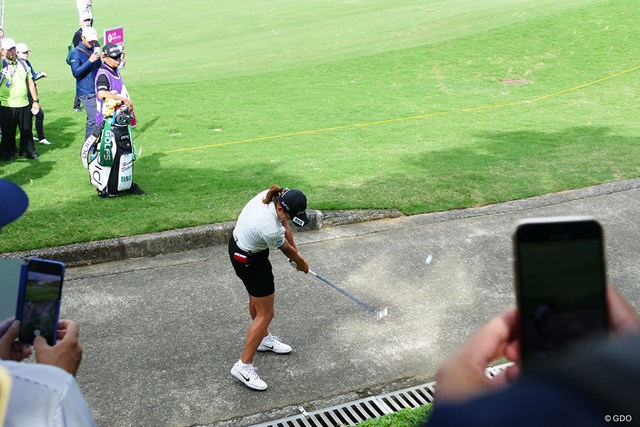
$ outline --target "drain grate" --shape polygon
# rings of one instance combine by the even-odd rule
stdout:
[[[265,423],[253,425],[253,427],[334,427],[347,425],[352,426],[372,418],[376,418],[410,408],[417,408],[433,402],[435,397],[435,382],[358,400],[307,413],[303,407],[298,407],[301,414]],[[506,363],[488,368],[486,372],[488,377],[494,377],[512,363]]]

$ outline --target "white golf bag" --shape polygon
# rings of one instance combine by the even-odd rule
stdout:
[[[91,184],[96,187],[100,197],[113,197],[131,188],[133,181],[133,166],[136,156],[130,124],[131,117],[126,106],[122,104],[111,118],[105,118],[102,129],[100,129],[86,140],[81,150],[81,159],[85,168],[89,169],[90,179]]]

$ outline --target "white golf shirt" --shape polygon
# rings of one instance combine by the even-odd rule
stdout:
[[[76,0],[76,3],[80,19],[82,19],[83,13],[91,12],[92,0]]]
[[[79,386],[72,375],[61,369],[50,365],[14,362],[1,360],[0,365],[11,374],[12,380],[11,394],[9,400],[4,427],[62,427],[66,426],[93,427],[95,423],[88,405],[82,394]]]
[[[285,241],[285,229],[278,217],[274,203],[264,204],[263,200],[268,192],[267,189],[254,197],[243,208],[238,218],[233,234],[239,248],[248,252],[256,252],[268,249],[275,249],[280,247]]]

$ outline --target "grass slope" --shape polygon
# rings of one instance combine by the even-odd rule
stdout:
[[[639,126],[636,117],[639,34],[634,30],[640,11],[628,8],[623,0],[554,2],[546,0],[420,1],[254,1],[225,2],[193,1],[182,9],[165,0],[95,4],[97,29],[125,25],[128,63],[123,75],[132,95],[140,123],[134,134],[140,154],[134,177],[150,195],[103,200],[97,197],[78,158],[84,127],[84,115],[70,113],[74,84],[63,55],[76,26],[76,10],[68,0],[8,2],[5,11],[6,34],[31,46],[33,66],[50,74],[39,86],[46,115],[45,129],[54,146],[38,148],[42,161],[0,164],[0,175],[23,186],[32,200],[28,213],[4,231],[0,253],[168,229],[233,219],[250,196],[273,183],[304,189],[313,209],[381,208],[394,207],[411,214],[486,204],[638,176]],[[523,86],[502,83],[516,78],[529,82]]]

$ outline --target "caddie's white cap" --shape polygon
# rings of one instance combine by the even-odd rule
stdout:
[[[1,47],[2,45],[2,49],[9,50],[16,47],[16,44],[14,40],[9,38],[4,38],[3,37]]]
[[[82,37],[83,37],[88,41],[98,41],[98,37],[97,32],[93,27],[84,27],[82,31]]]
[[[30,50],[26,44],[22,43],[17,43],[16,46],[16,51],[22,53],[29,52]]]

